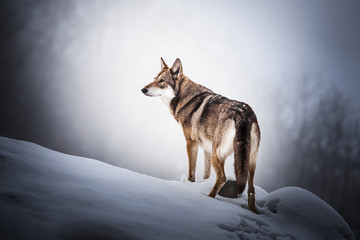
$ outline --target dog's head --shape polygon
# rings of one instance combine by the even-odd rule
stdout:
[[[178,91],[178,87],[179,83],[183,76],[182,69],[182,65],[180,59],[177,58],[170,69],[161,57],[161,70],[158,75],[154,79],[154,81],[145,86],[141,91],[146,95],[152,97],[161,96],[165,103],[169,103],[176,95]]]

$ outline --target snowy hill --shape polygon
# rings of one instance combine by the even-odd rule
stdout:
[[[299,188],[289,187],[268,193],[257,187],[257,199],[258,215],[247,210],[246,193],[237,199],[229,199],[218,196],[214,200],[206,195],[211,189],[215,179],[194,183],[167,181],[144,175],[109,165],[96,160],[62,154],[34,144],[0,137],[0,239],[164,239],[353,239],[353,235],[347,224],[335,210],[310,192]]]

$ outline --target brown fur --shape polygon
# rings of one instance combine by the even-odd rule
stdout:
[[[256,164],[256,156],[258,151],[260,139],[260,130],[257,121],[256,116],[250,106],[244,103],[229,99],[217,94],[205,87],[192,81],[182,73],[183,70],[181,62],[178,58],[170,69],[161,57],[162,69],[153,82],[147,85],[142,89],[143,93],[149,96],[160,96],[168,103],[171,113],[174,117],[182,126],[186,141],[186,146],[189,162],[189,168],[188,181],[195,181],[195,170],[198,147],[199,145],[204,148],[205,162],[205,169],[204,178],[208,178],[210,174],[210,168],[208,163],[210,160],[216,174],[216,181],[212,190],[209,194],[210,197],[215,197],[226,181],[226,176],[224,170],[224,165],[226,157],[234,150],[234,166],[237,182],[238,192],[242,194],[248,179],[248,201],[249,209],[256,212],[255,201],[255,190],[253,185],[253,181]]]

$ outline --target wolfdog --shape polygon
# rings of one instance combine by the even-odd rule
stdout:
[[[205,166],[204,179],[209,178],[212,164],[216,174],[216,182],[208,196],[214,198],[225,183],[226,179],[224,168],[225,158],[234,151],[234,166],[237,183],[238,194],[242,194],[248,179],[248,206],[251,211],[256,212],[255,201],[255,189],[253,183],[254,174],[256,166],[256,157],[258,152],[260,140],[260,131],[256,116],[251,107],[245,103],[229,99],[218,94],[203,86],[192,81],[183,74],[183,68],[180,59],[177,58],[170,69],[161,57],[161,70],[154,79],[154,81],[145,86],[141,91],[146,95],[151,97],[160,96],[165,104],[170,108],[170,112],[174,116],[175,120],[181,124],[185,137],[189,165],[188,180],[194,182],[195,180],[195,170],[198,147],[200,144],[204,151]]]

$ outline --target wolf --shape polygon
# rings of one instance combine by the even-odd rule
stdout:
[[[253,183],[254,175],[256,167],[256,159],[259,148],[260,140],[260,130],[256,116],[252,109],[248,104],[224,97],[203,86],[192,81],[183,74],[183,67],[179,58],[177,58],[170,69],[161,57],[161,70],[156,76],[153,81],[140,90],[147,96],[154,97],[159,96],[169,108],[171,113],[177,122],[182,126],[184,135],[186,140],[186,146],[189,164],[188,180],[194,182],[195,180],[195,171],[198,149],[200,145],[204,151],[205,170],[204,175],[204,179],[209,178],[212,164],[216,174],[216,181],[211,191],[208,195],[214,198],[225,183],[226,179],[224,168],[225,159],[234,151],[234,165],[237,189],[239,194],[243,192],[248,180],[248,207],[251,211],[256,212],[255,201],[255,189]]]

